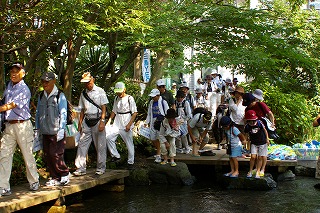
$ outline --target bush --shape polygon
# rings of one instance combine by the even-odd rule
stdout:
[[[246,91],[253,91],[257,88],[261,89],[264,93],[264,101],[269,107],[273,113],[276,121],[277,132],[281,138],[276,142],[281,144],[291,145],[296,143],[300,143],[305,141],[309,141],[316,138],[317,136],[316,132],[312,125],[313,120],[316,114],[314,102],[304,95],[296,92],[288,92],[284,93],[280,87],[271,85],[266,83],[262,85],[252,84],[246,86]]]

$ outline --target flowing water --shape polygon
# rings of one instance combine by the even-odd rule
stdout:
[[[224,189],[211,182],[205,181],[200,181],[191,186],[161,185],[139,186],[126,186],[124,192],[108,192],[95,189],[87,192],[83,196],[81,200],[68,206],[67,213],[100,213],[104,212],[111,213],[151,213],[155,212],[176,213],[207,212],[218,213],[222,212],[243,213],[297,213],[320,213],[320,190],[314,188],[314,185],[320,183],[320,181],[314,178],[304,177],[297,177],[294,181],[279,182],[277,188],[269,191],[237,190]]]

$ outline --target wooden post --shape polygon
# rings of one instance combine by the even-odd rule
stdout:
[[[315,178],[320,179],[320,157],[318,157],[318,159],[316,167],[316,171]]]

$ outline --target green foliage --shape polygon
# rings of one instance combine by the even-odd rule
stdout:
[[[261,83],[254,82],[246,87],[246,91],[254,91],[257,87],[264,91],[264,96],[265,102],[269,107],[273,113],[275,118],[276,123],[277,131],[281,138],[277,142],[285,144],[290,145],[297,143],[302,143],[306,141],[309,141],[317,137],[315,129],[312,127],[312,123],[315,116],[315,106],[313,102],[305,96],[294,91],[288,92],[283,92],[283,88],[276,86],[271,85],[268,83]],[[287,91],[287,88],[284,89]]]

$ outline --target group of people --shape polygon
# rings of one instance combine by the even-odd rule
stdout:
[[[230,77],[224,80],[216,73],[212,73],[211,75],[207,75],[204,83],[201,79],[198,79],[195,91],[195,96],[190,99],[187,98],[189,88],[183,82],[175,95],[178,101],[175,107],[179,107],[179,102],[184,101],[188,102],[187,107],[192,105],[191,110],[185,110],[186,114],[191,116],[185,116],[184,122],[188,124],[188,130],[192,129],[194,122],[198,116],[192,115],[192,111],[199,107],[205,108],[211,113],[210,124],[206,129],[200,130],[204,133],[211,130],[214,132],[218,129],[223,130],[223,135],[226,137],[231,149],[230,160],[231,171],[225,174],[225,176],[232,177],[238,177],[239,173],[239,168],[237,158],[243,156],[243,147],[250,149],[250,168],[247,177],[251,177],[255,174],[255,178],[259,178],[264,175],[267,159],[267,153],[269,141],[269,134],[265,120],[266,117],[270,122],[271,127],[275,130],[275,120],[272,112],[268,106],[263,102],[263,90],[257,89],[252,93],[245,93],[244,89],[238,85],[238,80],[235,78],[231,81]],[[188,131],[189,135],[189,140],[193,145],[193,156],[197,156],[198,154],[193,142],[199,139],[203,139],[209,135],[201,135],[196,140],[192,131]],[[180,91],[185,91],[182,101],[179,99]],[[182,113],[177,115],[180,119],[184,118]],[[213,134],[216,138],[218,144],[222,138],[217,138],[215,134]],[[201,143],[200,149],[204,147],[205,143]],[[163,138],[160,134],[158,138]]]
[[[225,176],[237,177],[239,172],[236,158],[240,156],[239,145],[246,140],[243,134],[249,132],[251,145],[251,153],[250,170],[247,177],[252,177],[255,157],[259,159],[256,165],[256,177],[263,175],[265,169],[268,139],[268,135],[259,133],[265,130],[264,125],[258,120],[267,115],[274,126],[274,118],[272,112],[263,101],[262,90],[257,90],[253,93],[244,93],[244,89],[227,79],[224,84],[216,75],[206,76],[206,82],[196,89],[196,96],[192,96],[186,83],[181,84],[179,89],[174,93],[166,89],[166,83],[164,79],[160,79],[156,82],[157,88],[150,90],[150,99],[145,125],[150,127],[150,138],[156,150],[155,162],[165,165],[169,162],[172,167],[176,166],[174,159],[177,153],[191,153],[195,158],[200,156],[198,150],[203,148],[209,140],[208,132],[212,130],[218,102],[212,98],[219,90],[221,85],[222,96],[221,101],[228,104],[231,117],[221,117],[219,125],[224,128],[231,143],[232,151],[230,157],[231,171]],[[18,144],[25,161],[27,177],[31,190],[35,191],[39,189],[39,177],[32,150],[35,131],[37,131],[43,144],[44,157],[50,176],[45,185],[49,187],[69,184],[70,178],[70,172],[64,161],[64,152],[66,141],[65,131],[67,123],[68,103],[64,94],[56,85],[56,75],[51,72],[46,72],[40,77],[43,90],[38,97],[35,120],[35,130],[31,122],[30,105],[31,92],[23,79],[26,74],[22,63],[15,63],[9,68],[10,80],[6,85],[0,110],[5,120],[5,128],[2,135],[0,147],[0,196],[10,195],[11,191],[9,182],[11,173],[13,156],[16,147]],[[72,175],[77,176],[86,175],[86,158],[90,144],[93,140],[97,154],[96,175],[101,175],[105,173],[106,169],[107,149],[111,153],[112,161],[119,161],[120,155],[116,146],[116,140],[120,134],[128,149],[128,157],[127,164],[129,169],[133,168],[134,160],[133,127],[137,112],[137,108],[134,98],[126,93],[126,85],[122,82],[117,82],[113,91],[116,95],[110,114],[107,106],[109,102],[105,91],[96,85],[94,77],[88,71],[82,75],[81,81],[85,88],[81,93],[79,103],[80,112],[78,130],[81,134],[75,161],[76,170]]]
[[[174,94],[166,89],[166,82],[163,78],[156,81],[157,88],[151,90],[149,95],[151,99],[149,103],[146,121],[145,122],[145,126],[150,126],[150,138],[156,150],[155,162],[164,165],[168,163],[170,157],[170,164],[172,167],[176,166],[174,159],[177,153],[183,153],[188,154],[192,151],[192,156],[199,157],[198,148],[202,149],[209,140],[208,133],[212,127],[212,113],[207,110],[197,112],[196,108],[198,108],[193,97],[189,92],[189,87],[184,83],[180,86],[178,91]]]
[[[9,69],[10,77],[10,81],[6,84],[6,88],[3,95],[0,111],[5,121],[5,127],[3,131],[0,146],[0,196],[6,196],[11,194],[10,181],[13,157],[17,145],[19,146],[25,162],[26,168],[26,173],[30,190],[37,191],[40,186],[36,163],[33,154],[34,133],[38,132],[40,141],[42,141],[44,157],[50,177],[45,184],[48,187],[66,185],[70,182],[70,172],[64,161],[64,155],[66,140],[66,136],[65,131],[67,123],[68,103],[64,93],[57,88],[56,83],[56,75],[51,72],[45,72],[41,77],[41,82],[43,90],[39,95],[36,109],[35,122],[35,131],[31,119],[30,106],[31,92],[23,79],[26,74],[22,63],[16,63],[11,65]],[[79,107],[81,110],[78,126],[78,130],[81,134],[76,156],[75,163],[77,170],[72,174],[79,176],[86,174],[86,158],[90,144],[93,140],[97,153],[97,158],[96,175],[101,175],[105,173],[106,165],[107,147],[113,158],[121,158],[116,147],[116,140],[119,134],[128,147],[128,169],[132,168],[134,162],[133,127],[133,123],[137,114],[137,109],[136,104],[132,96],[126,94],[126,88],[124,82],[117,82],[114,91],[116,95],[111,113],[109,118],[107,118],[108,111],[106,106],[109,102],[105,92],[103,89],[95,85],[93,76],[88,72],[82,75],[81,83],[83,83],[85,87],[81,94],[79,102]]]

